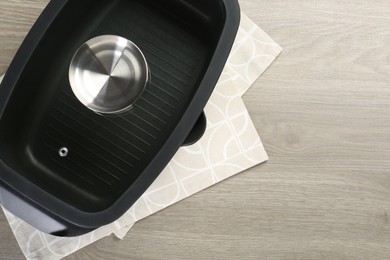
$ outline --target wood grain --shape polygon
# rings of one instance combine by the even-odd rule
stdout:
[[[123,242],[112,237],[104,239],[74,254],[66,259],[370,259],[390,259],[390,2],[386,0],[371,1],[365,0],[345,1],[281,0],[241,0],[242,10],[284,48],[284,52],[245,96],[246,103],[271,159],[268,163],[252,169],[150,217],[136,224]],[[0,74],[4,72],[22,40],[48,0],[0,0]],[[23,259],[22,255],[2,213],[0,217],[0,259]]]

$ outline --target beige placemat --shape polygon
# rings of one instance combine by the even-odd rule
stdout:
[[[59,238],[40,232],[10,213],[4,210],[9,223],[20,246],[27,259],[60,259],[104,237],[114,234],[122,239],[137,221],[148,216],[246,169],[266,161],[268,158],[258,135],[242,100],[242,96],[274,60],[281,51],[281,47],[277,44],[247,17],[242,15],[240,29],[230,57],[222,75],[205,109],[208,124],[206,132],[202,139],[194,145],[180,149],[158,178],[140,199],[116,222],[85,235],[73,238]]]

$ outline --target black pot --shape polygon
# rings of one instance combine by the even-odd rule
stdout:
[[[0,202],[9,211],[40,230],[57,236],[74,236],[83,234],[113,222],[125,213],[148,188],[183,144],[196,142],[204,130],[206,121],[202,112],[221,74],[231,49],[239,26],[240,14],[237,0],[84,0],[52,0],[37,21],[23,43],[11,64],[0,87]],[[78,101],[71,90],[68,77],[68,68],[73,55],[80,46],[89,39],[104,34],[121,36],[134,42],[142,50],[149,64],[151,73],[150,82],[132,110],[125,114],[116,116],[103,116],[90,111]]]

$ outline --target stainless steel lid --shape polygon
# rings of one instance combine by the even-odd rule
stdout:
[[[149,70],[148,65],[144,56],[140,49],[132,42],[122,37],[111,35],[103,35],[92,39],[83,44],[78,50],[71,61],[69,72],[69,78],[72,89],[77,98],[88,108],[98,113],[107,114],[116,114],[124,112],[131,108],[133,104],[141,95],[149,79]]]

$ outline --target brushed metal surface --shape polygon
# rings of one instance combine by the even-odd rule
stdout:
[[[117,114],[129,110],[142,93],[149,79],[149,72],[148,65],[144,56],[140,49],[132,42],[122,37],[113,35],[102,35],[89,40],[80,47],[75,54],[71,62],[69,70],[69,78],[73,92],[79,100],[82,103],[88,108],[98,113],[105,114]]]

